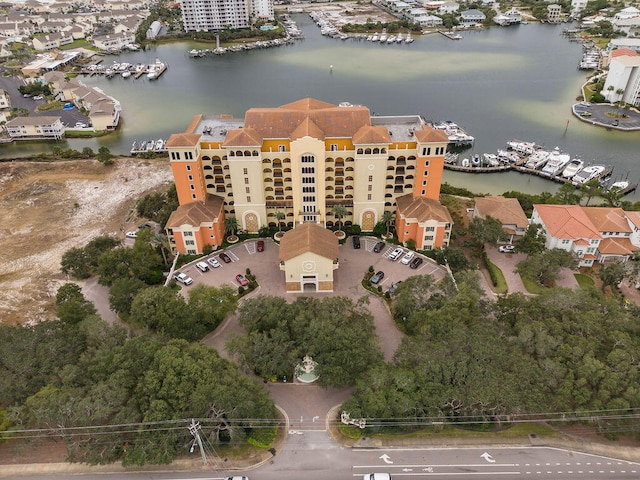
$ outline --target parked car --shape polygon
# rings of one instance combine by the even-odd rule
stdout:
[[[415,254],[413,251],[409,251],[402,257],[401,262],[402,264],[407,265],[410,263],[413,258],[414,258]]]
[[[217,259],[213,258],[215,257],[211,257],[207,259],[207,262],[211,267],[216,268],[220,267],[221,266]]]
[[[385,247],[386,246],[385,242],[379,241],[381,242],[376,243],[376,244],[373,249],[373,252],[378,253],[380,253]]]
[[[420,257],[416,257],[411,261],[410,265],[409,265],[411,269],[416,269],[423,263],[423,259]]]
[[[87,126],[86,124],[81,122],[78,122],[75,124],[75,128],[86,128]]]
[[[363,480],[391,480],[391,475],[388,473],[374,473],[370,474],[365,474]]]
[[[225,253],[223,252],[219,254],[220,260],[221,258],[224,262],[225,263],[229,263],[231,262],[231,258]]]
[[[358,236],[353,236],[352,239],[353,248],[355,249],[359,249],[361,248],[361,244],[360,237]]]
[[[230,476],[232,477],[227,477],[226,480],[249,480],[248,477],[244,476]]]
[[[256,244],[256,248],[258,252],[263,252],[265,248],[265,244],[263,240],[258,240]]]
[[[402,279],[398,281],[393,283],[387,291],[390,294],[394,294],[397,290],[398,286],[402,283]]]
[[[185,285],[189,285],[193,283],[193,279],[184,273],[177,273],[173,275],[176,281]]]
[[[125,235],[128,238],[133,238],[133,239],[137,238],[137,232],[135,231],[128,231],[130,232],[126,232]]]
[[[512,245],[505,245],[499,247],[499,251],[503,253],[514,253],[515,251],[515,247]]]
[[[390,255],[388,260],[395,261],[399,258],[404,254],[404,250],[403,249],[398,247],[399,248],[394,249],[392,253]]]
[[[242,286],[247,286],[249,282],[245,276],[241,274],[237,274],[235,277],[236,281]]]
[[[33,97],[32,96],[33,100],[42,100],[44,97],[42,95],[38,95]]]
[[[209,271],[209,266],[204,262],[197,262],[195,265],[196,268],[202,272],[206,272]]]
[[[381,282],[385,275],[383,271],[377,271],[371,278],[371,283],[375,285]]]

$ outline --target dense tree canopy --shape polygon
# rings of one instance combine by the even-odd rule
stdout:
[[[229,345],[229,349],[239,360],[242,365],[264,378],[291,378],[295,367],[305,355],[311,355],[319,364],[320,382],[327,386],[337,386],[353,384],[357,378],[370,367],[381,360],[381,355],[375,334],[372,316],[362,303],[355,304],[346,297],[329,297],[322,300],[302,297],[290,304],[280,297],[261,296],[244,301],[239,310],[240,322],[247,331],[247,335],[234,338]]]

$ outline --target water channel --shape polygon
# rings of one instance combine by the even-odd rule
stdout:
[[[71,148],[108,146],[112,152],[127,154],[134,140],[166,138],[171,134],[184,131],[194,115],[201,113],[228,113],[241,118],[250,107],[274,107],[308,96],[336,104],[345,101],[368,106],[372,112],[382,115],[421,114],[426,120],[453,120],[477,138],[473,150],[464,154],[494,152],[512,139],[534,141],[550,148],[557,146],[589,163],[600,163],[614,166],[614,178],[628,177],[633,182],[640,180],[640,133],[623,133],[590,126],[571,116],[570,109],[587,75],[576,68],[583,48],[561,36],[563,26],[533,24],[463,33],[464,39],[455,42],[437,34],[418,36],[413,44],[381,44],[352,40],[342,41],[323,37],[307,14],[293,15],[306,38],[290,46],[191,59],[186,52],[192,48],[212,48],[192,41],[172,43],[114,57],[106,57],[104,62],[152,63],[156,57],[170,65],[159,80],[83,77],[86,85],[99,87],[120,101],[123,109],[119,132],[97,139],[66,141]],[[446,172],[444,181],[482,193],[501,193],[508,190],[530,192],[555,191],[559,186],[546,180],[513,172],[481,175]],[[0,150],[2,156],[22,156],[50,149],[52,144],[17,144]]]

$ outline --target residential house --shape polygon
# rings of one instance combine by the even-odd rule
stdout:
[[[7,122],[6,129],[11,138],[20,140],[37,139],[53,139],[57,140],[63,137],[64,133],[64,127],[59,116],[31,116],[29,117],[17,117]]]
[[[103,98],[93,103],[88,116],[93,127],[96,131],[109,130],[114,130],[118,126],[121,109],[119,102],[115,101],[111,96],[107,98]]]
[[[557,4],[551,4],[547,6],[547,18],[548,22],[553,23],[559,23],[562,19],[562,7]]]
[[[472,9],[461,12],[460,16],[460,20],[463,25],[467,26],[471,26],[483,23],[486,19],[486,15],[482,11],[475,9]]]
[[[61,32],[57,33],[53,33],[41,36],[37,36],[33,38],[32,42],[33,46],[36,50],[43,51],[51,50],[59,48],[62,46],[67,45],[73,43],[74,40],[72,36]]]
[[[279,254],[280,268],[285,274],[285,284],[287,292],[302,292],[306,291],[329,292],[334,291],[334,270],[339,269],[339,241],[333,232],[314,223],[305,223],[289,231],[285,232],[280,242]]]
[[[586,215],[603,238],[598,246],[597,261],[601,263],[610,261],[625,262],[633,256],[633,252],[640,250],[640,247],[632,244],[633,225],[629,220],[626,212],[620,208],[598,207],[581,207]]]
[[[488,217],[492,217],[500,222],[505,232],[509,237],[508,243],[510,244],[524,236],[529,225],[529,222],[519,202],[516,198],[508,198],[501,196],[486,196],[475,198],[474,217],[485,219]]]
[[[122,32],[118,34],[112,34],[92,37],[93,45],[103,51],[118,51],[135,42],[135,33],[131,32]]]
[[[446,1],[440,6],[439,10],[439,14],[444,15],[442,14],[447,14],[456,13],[459,11],[460,5],[458,2],[450,1]]]
[[[559,248],[571,253],[578,259],[578,266],[592,266],[597,258],[597,253],[602,237],[581,206],[577,205],[547,205],[535,204],[530,222],[540,225],[546,237],[545,245],[547,249]]]

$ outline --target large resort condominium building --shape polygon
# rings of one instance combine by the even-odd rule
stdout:
[[[252,20],[259,19],[274,19],[273,0],[180,0],[184,27],[187,32],[193,31],[197,32],[202,31],[208,32],[228,29],[247,28],[251,26]]]
[[[311,221],[324,227],[358,224],[364,232],[372,231],[387,210],[395,215],[396,231],[401,242],[415,241],[417,249],[431,249],[448,245],[452,222],[449,212],[439,202],[445,151],[449,140],[443,131],[431,128],[419,115],[395,116],[371,116],[369,108],[345,103],[336,105],[309,98],[274,108],[251,108],[243,120],[224,115],[197,115],[183,134],[172,134],[167,143],[180,206],[171,216],[167,224],[167,233],[174,249],[182,253],[201,253],[205,245],[219,246],[223,243],[225,219],[233,215],[240,229],[256,234],[261,227],[294,227]],[[345,206],[342,219],[333,215],[336,205]]]

